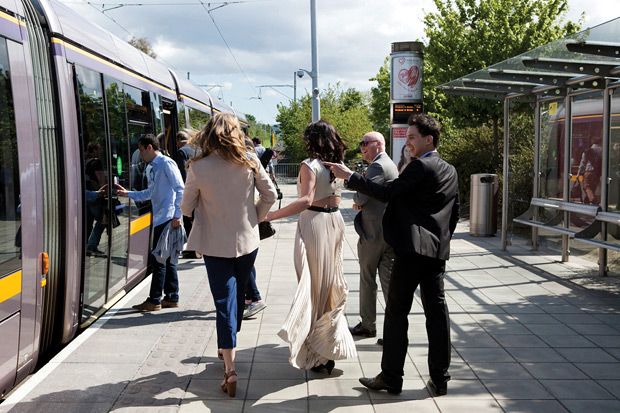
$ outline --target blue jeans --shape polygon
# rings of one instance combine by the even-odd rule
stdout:
[[[203,256],[216,309],[216,324],[218,348],[223,349],[236,348],[236,333],[240,331],[244,306],[245,289],[257,255],[258,249],[250,253],[236,258],[228,258],[207,256]]]
[[[86,249],[92,251],[96,250],[98,246],[105,227],[103,223],[104,213],[104,204],[98,200],[97,201],[91,202],[87,204],[87,240]],[[94,227],[92,226],[94,221]]]
[[[160,263],[153,258],[151,262],[153,269],[152,281],[148,301],[154,304],[161,304],[162,291],[165,294],[164,299],[169,302],[179,302],[179,289],[176,265],[171,263],[170,257],[165,263]],[[153,244],[153,249],[155,248],[164,228],[169,221],[154,228]]]
[[[261,300],[261,296],[256,284],[256,270],[254,266],[253,266],[247,285],[245,292],[245,300],[256,302]]]

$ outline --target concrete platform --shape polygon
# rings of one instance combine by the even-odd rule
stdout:
[[[147,296],[150,278],[143,282],[45,366],[0,403],[0,412],[283,412],[543,412],[620,412],[620,290],[616,279],[599,279],[593,264],[573,258],[570,263],[559,263],[559,256],[530,252],[526,247],[512,246],[507,253],[499,250],[499,239],[470,237],[467,222],[459,222],[445,281],[452,324],[452,376],[446,396],[432,397],[425,386],[428,377],[425,323],[418,292],[409,320],[409,346],[403,393],[398,395],[369,391],[357,382],[360,376],[373,376],[379,373],[382,347],[370,338],[357,340],[358,358],[339,362],[331,375],[296,370],[288,364],[288,348],[277,334],[290,306],[297,283],[293,265],[293,245],[296,217],[276,222],[277,235],[262,242],[257,260],[258,286],[268,307],[252,319],[244,321],[238,340],[236,363],[239,380],[237,398],[230,398],[218,388],[223,376],[223,363],[217,359],[214,308],[202,260],[183,260],[179,266],[181,308],[138,314],[130,308]],[[357,237],[353,228],[352,192],[343,194],[342,210],[347,226],[344,267],[350,290],[347,308],[349,325],[357,325],[359,276],[356,247]],[[280,185],[290,203],[296,190],[293,185]],[[383,322],[383,297],[379,294],[379,322]]]

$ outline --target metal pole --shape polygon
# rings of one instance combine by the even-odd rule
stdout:
[[[566,96],[564,100],[565,108],[565,115],[564,150],[564,168],[563,172],[564,176],[563,185],[563,190],[564,194],[563,199],[566,202],[570,202],[570,192],[572,184],[571,165],[571,152],[572,130],[572,100],[570,94],[571,89],[567,87]],[[568,262],[570,254],[570,244],[568,234],[562,234],[562,262]],[[564,227],[569,229],[570,223],[570,212],[566,211],[564,213]],[[579,185],[578,180],[575,184]]]
[[[534,167],[533,198],[540,197],[540,181],[541,177],[540,164],[541,131],[541,119],[540,115],[541,109],[541,104],[539,98],[536,96],[534,130],[535,141],[534,146],[535,150]],[[532,227],[532,247],[534,251],[537,251],[539,247],[538,238],[538,227]],[[538,207],[534,211],[534,220],[538,222]]]
[[[601,189],[601,200],[600,204],[604,212],[608,210],[608,193],[610,181],[609,174],[609,161],[611,133],[611,91],[609,87],[610,80],[606,80],[606,86],[603,92],[603,119],[602,142],[603,147],[602,156],[602,173],[601,180],[602,184]],[[608,271],[607,266],[608,260],[607,249],[603,248],[599,248],[599,275],[605,277]],[[606,222],[601,222],[601,234],[603,242],[607,240],[608,226]]]
[[[311,0],[311,29],[312,51],[312,75],[311,73],[312,81],[312,122],[320,120],[320,105],[318,83],[318,51],[316,31],[316,0]]]
[[[294,72],[294,102],[296,102],[296,94],[297,74],[298,73]]]
[[[504,148],[503,171],[502,208],[502,217],[501,240],[501,250],[506,251],[508,242],[507,238],[508,222],[508,190],[509,162],[509,124],[510,102],[506,97],[504,100]]]

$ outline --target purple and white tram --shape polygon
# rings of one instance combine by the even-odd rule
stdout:
[[[27,376],[46,355],[69,341],[147,275],[151,217],[150,206],[115,196],[110,184],[104,197],[92,196],[102,186],[116,182],[140,190],[144,184],[144,165],[137,153],[137,139],[144,133],[159,135],[164,153],[175,155],[175,132],[186,127],[200,128],[217,112],[234,112],[232,108],[210,97],[207,92],[112,34],[88,22],[59,2],[51,0],[0,0],[0,395],[4,394]],[[247,127],[245,116],[238,114],[243,126]]]

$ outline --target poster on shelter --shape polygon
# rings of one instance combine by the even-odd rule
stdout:
[[[422,83],[423,61],[421,57],[411,55],[392,56],[391,79],[391,92],[392,100],[422,100]]]

